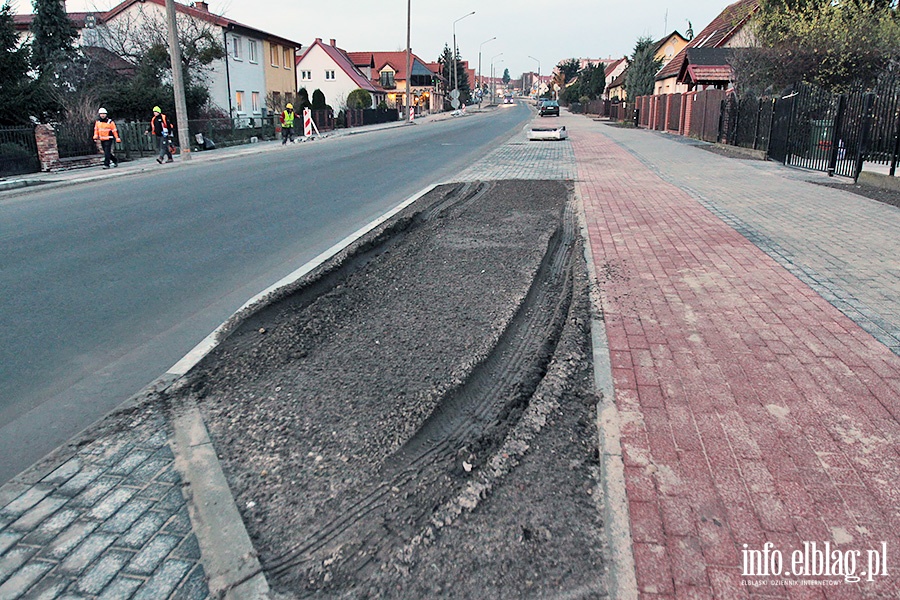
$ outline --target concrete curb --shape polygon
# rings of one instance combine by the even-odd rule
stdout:
[[[208,579],[209,592],[213,597],[234,600],[254,600],[266,597],[269,587],[254,548],[238,511],[199,410],[194,406],[174,418],[175,440],[170,444],[176,457],[175,465],[187,485],[183,489],[192,525],[200,547],[202,560]]]
[[[871,172],[863,171],[859,174],[858,183],[895,191],[900,191],[900,177],[891,177],[890,175]]]
[[[584,241],[584,252],[590,280],[592,313],[591,325],[592,354],[594,369],[594,386],[600,397],[597,407],[598,446],[600,454],[601,484],[603,489],[603,507],[604,533],[609,549],[608,582],[609,596],[618,600],[637,600],[638,596],[630,524],[630,515],[624,473],[624,467],[620,439],[620,419],[616,405],[608,342],[602,317],[602,307],[599,294],[597,274],[593,262],[593,255],[582,197],[578,192],[579,182],[576,180],[576,194],[578,198],[578,215]]]
[[[201,561],[209,578],[209,586],[212,596],[236,600],[253,600],[266,597],[269,587],[256,553],[235,503],[199,409],[195,406],[189,406],[173,418],[174,438],[172,448],[176,458],[176,466],[187,485],[185,492],[191,518],[201,550]],[[439,184],[432,184],[342,240],[286,277],[252,298],[171,368],[161,379],[178,386],[182,378],[225,339],[237,325],[279,297],[280,292],[289,290],[302,278],[362,237],[434,189]]]

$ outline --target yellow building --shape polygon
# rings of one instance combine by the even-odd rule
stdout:
[[[297,91],[296,62],[296,51],[300,49],[300,44],[275,37],[271,37],[263,40],[263,51],[265,63],[265,84],[268,95],[266,105],[275,112],[281,112],[286,104],[295,100]]]

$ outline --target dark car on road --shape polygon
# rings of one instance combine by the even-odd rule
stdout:
[[[546,100],[542,102],[540,109],[540,116],[544,116],[551,115],[559,116],[559,105],[557,101],[551,100]]]

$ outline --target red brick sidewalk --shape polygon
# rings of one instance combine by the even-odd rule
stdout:
[[[667,183],[601,133],[577,129],[571,132],[602,302],[622,431],[622,446],[638,588],[643,598],[819,598],[900,597],[900,445],[900,359],[778,264],[677,187]],[[846,584],[843,577],[744,577],[744,550],[762,550],[766,541],[783,554],[783,569],[792,570],[792,553],[808,541],[838,549],[848,568],[852,550],[861,551],[854,573],[867,570],[868,550],[880,550],[886,541],[888,575]],[[787,585],[822,579],[841,581],[840,585]],[[768,586],[748,587],[746,582],[768,581]]]

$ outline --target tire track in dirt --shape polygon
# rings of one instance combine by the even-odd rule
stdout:
[[[326,523],[291,551],[266,561],[264,567],[272,576],[296,579],[296,569],[312,563],[312,572],[318,571],[321,564],[329,565],[329,572],[348,571],[362,578],[370,564],[383,562],[428,523],[434,509],[461,488],[468,473],[485,463],[515,423],[541,379],[553,354],[571,299],[572,250],[575,240],[575,219],[570,206],[549,244],[543,261],[521,306],[488,358],[477,366],[464,384],[448,393],[418,431],[400,449],[387,459],[371,479],[361,497],[343,505],[338,519]],[[464,198],[462,204],[475,199],[488,190],[479,188]]]

